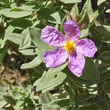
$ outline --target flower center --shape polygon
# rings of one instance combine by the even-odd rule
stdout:
[[[65,44],[64,49],[68,52],[70,53],[74,51],[76,46],[73,41],[67,41]]]

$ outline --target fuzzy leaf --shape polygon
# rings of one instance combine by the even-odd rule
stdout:
[[[12,42],[16,44],[20,45],[21,40],[22,36],[22,35],[15,33],[10,33],[12,34],[7,34],[6,39],[7,39]]]
[[[49,73],[45,73],[41,78],[36,81],[35,80],[34,86],[36,86],[36,91],[38,92],[39,91],[43,91],[41,90],[46,91],[47,91],[59,86],[62,84],[64,83],[62,82],[64,82],[66,78],[66,74],[65,74],[62,72],[57,72],[51,73],[53,72]]]
[[[2,96],[4,97],[5,101],[9,103],[9,104],[16,105],[16,100],[11,97],[11,96],[6,95]]]
[[[83,0],[59,0],[62,2],[66,4],[78,3],[82,1]]]
[[[110,63],[110,51],[105,51],[101,53],[99,57],[102,61],[106,63]]]
[[[38,66],[43,62],[41,60],[38,56],[34,58],[31,62],[22,64],[21,69],[27,69],[28,67],[28,69],[37,67]]]
[[[31,45],[31,39],[28,27],[27,29],[22,32],[22,36],[20,45],[19,49],[25,49],[30,47]]]
[[[62,13],[52,9],[45,8],[41,8],[38,12],[39,16],[46,20],[48,20],[50,22],[58,24],[61,24],[61,22],[64,16]],[[45,15],[46,12],[46,17]]]
[[[98,0],[97,3],[97,5],[99,5],[106,1],[107,0]]]
[[[9,18],[20,18],[25,17],[31,15],[32,12],[26,11],[20,10],[22,11],[18,10],[20,11],[15,10],[14,12],[14,10],[10,11],[12,10],[8,8],[6,9],[2,9],[0,12],[0,13]]]
[[[91,59],[90,58],[86,58],[85,69],[84,67],[83,73],[81,77],[82,79],[91,80],[96,80],[100,78],[99,73],[96,67],[95,66],[95,65]]]

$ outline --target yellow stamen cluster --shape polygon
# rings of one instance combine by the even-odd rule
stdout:
[[[67,52],[69,53],[74,52],[76,46],[73,41],[68,41],[66,42],[64,47]]]

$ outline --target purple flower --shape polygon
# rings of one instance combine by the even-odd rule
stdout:
[[[31,88],[31,92],[32,92],[36,89],[33,88]]]
[[[41,40],[47,43],[48,45],[56,47],[56,49],[52,51],[47,51],[44,55],[44,60],[47,68],[48,67],[57,67],[65,63],[68,58],[69,58],[69,68],[71,72],[75,75],[79,77],[82,75],[82,72],[84,68],[85,64],[85,60],[84,56],[89,57],[93,57],[96,51],[97,51],[97,47],[95,46],[94,42],[89,39],[84,38],[84,39],[79,40],[81,34],[80,33],[79,27],[75,21],[73,20],[69,20],[64,23],[64,28],[65,36],[60,32],[56,30],[56,29],[51,26],[46,26],[42,31],[41,36]]]

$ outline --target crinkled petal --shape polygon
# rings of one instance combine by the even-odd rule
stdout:
[[[79,40],[77,43],[76,51],[77,50],[79,52],[83,55],[89,57],[93,57],[97,50],[97,48],[92,40],[88,39],[81,39],[83,40]]]
[[[47,68],[48,67],[57,67],[61,65],[66,62],[66,61],[68,57],[68,53],[62,48],[58,48],[60,49],[56,49],[53,51],[47,51],[44,55],[44,60]]]
[[[41,40],[45,42],[51,46],[58,47],[64,46],[65,39],[63,34],[62,33],[58,31],[54,28],[51,26],[46,26],[42,31],[41,36]]]
[[[85,60],[84,56],[79,53],[74,52],[71,56],[70,54],[69,60],[70,64],[69,63],[69,68],[72,73],[78,77],[80,77],[82,74],[82,72],[84,68],[85,64]]]
[[[81,34],[79,28],[78,24],[73,20],[68,20],[68,21],[64,23],[64,31],[66,35],[67,38],[69,38],[69,40],[73,40],[74,42],[78,40],[79,39]]]

